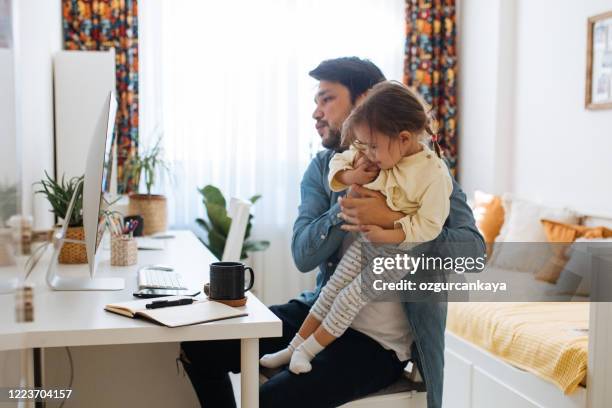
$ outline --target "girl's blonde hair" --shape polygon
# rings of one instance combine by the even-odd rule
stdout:
[[[357,126],[367,125],[371,131],[376,131],[384,134],[392,138],[397,138],[402,131],[407,131],[417,136],[422,142],[432,139],[436,154],[441,157],[442,153],[436,137],[437,123],[432,113],[432,109],[423,101],[420,95],[399,82],[393,81],[383,81],[373,86],[366,96],[363,102],[355,108],[344,123],[342,131],[342,146],[347,147],[356,141],[354,130]]]

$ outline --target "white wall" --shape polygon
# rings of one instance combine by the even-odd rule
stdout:
[[[53,97],[52,74],[52,55],[61,49],[61,0],[20,0],[13,2],[16,22],[15,27],[17,115],[17,129],[21,138],[22,162],[23,213],[34,215],[35,228],[45,228],[52,225],[53,219],[46,201],[41,195],[34,196],[32,184],[42,178],[44,169],[53,175]]]
[[[554,205],[570,206],[584,212],[608,215],[612,214],[612,190],[607,177],[612,173],[612,111],[586,111],[584,105],[586,58],[586,29],[589,16],[612,10],[612,2],[608,0],[591,0],[578,2],[551,0],[532,1],[528,0],[463,0],[459,22],[460,50],[459,94],[460,112],[460,180],[469,195],[477,188],[497,193],[512,191],[521,196]]]
[[[566,204],[581,210],[604,215],[612,215],[612,183],[609,178],[612,173],[612,110],[602,111],[589,111],[584,108],[585,90],[587,17],[612,10],[612,0],[569,1],[545,0],[535,1],[521,0],[518,9],[517,64],[515,164],[513,170],[515,189],[518,194],[543,200],[552,204]]]

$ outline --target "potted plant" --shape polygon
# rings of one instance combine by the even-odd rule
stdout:
[[[163,152],[160,146],[161,136],[152,148],[140,155],[136,155],[132,157],[125,163],[124,170],[124,182],[127,183],[131,179],[136,186],[140,185],[141,176],[144,176],[144,182],[146,190],[146,194],[133,193],[129,195],[128,215],[140,215],[143,219],[143,231],[144,235],[148,235],[167,230],[167,198],[163,195],[155,194],[151,194],[151,191],[156,182],[158,175],[163,171],[169,171],[167,164],[162,158]]]
[[[208,242],[203,242],[213,254],[220,260],[222,257],[231,223],[231,218],[227,215],[226,201],[220,190],[216,186],[208,185],[198,190],[203,197],[203,202],[207,211],[208,221],[201,218],[196,219],[196,223],[205,229],[208,234]],[[271,242],[263,240],[257,241],[249,239],[254,216],[250,213],[246,229],[244,241],[241,254],[241,259],[247,259],[248,252],[261,251],[267,249]],[[255,195],[248,200],[254,204],[261,198],[261,195]]]
[[[83,176],[71,178],[67,181],[63,175],[59,182],[50,177],[45,170],[45,178],[37,183],[42,188],[35,193],[44,195],[49,202],[56,217],[64,222],[68,222],[68,227],[65,238],[84,241],[84,234],[82,208],[83,204],[83,192],[81,187],[79,190],[73,211],[70,220],[64,220],[72,197],[79,184],[83,179]],[[80,243],[65,242],[61,249],[58,261],[64,264],[78,264],[87,263],[86,246]]]

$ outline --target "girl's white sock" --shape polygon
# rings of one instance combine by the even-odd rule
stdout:
[[[277,368],[287,364],[290,362],[292,355],[299,345],[300,346],[305,340],[297,333],[286,348],[274,353],[264,355],[260,360],[260,364],[264,367],[271,368]]]
[[[325,348],[318,343],[313,334],[311,335],[297,348],[291,357],[289,368],[292,373],[297,374],[306,373],[312,370],[311,362],[315,356]]]

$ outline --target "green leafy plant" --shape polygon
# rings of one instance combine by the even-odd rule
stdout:
[[[66,215],[72,197],[80,181],[82,181],[85,176],[75,177],[66,180],[63,175],[59,182],[50,177],[48,173],[45,171],[46,178],[35,184],[41,185],[41,189],[35,192],[44,195],[52,206],[52,212],[59,218],[63,219]],[[83,189],[79,187],[79,191],[71,217],[69,221],[69,227],[78,227],[83,226],[82,205],[83,207]]]
[[[214,255],[221,260],[231,223],[231,219],[228,215],[226,207],[226,201],[220,190],[216,186],[208,185],[197,190],[203,197],[203,202],[207,212],[208,220],[200,218],[196,219],[196,223],[205,229],[208,234],[208,243],[204,243]],[[249,239],[252,226],[253,215],[249,214],[248,222],[245,233],[245,237],[241,253],[241,259],[245,259],[248,252],[263,251],[269,247],[270,242],[263,240],[257,241]],[[261,198],[261,195],[255,195],[248,200],[254,204]]]
[[[128,185],[131,178],[135,186],[139,187],[141,175],[144,175],[145,186],[147,195],[151,195],[152,187],[155,185],[158,174],[164,171],[169,172],[169,166],[163,159],[163,150],[160,145],[162,139],[160,136],[153,147],[140,155],[135,155],[129,158],[124,165],[124,185]]]

